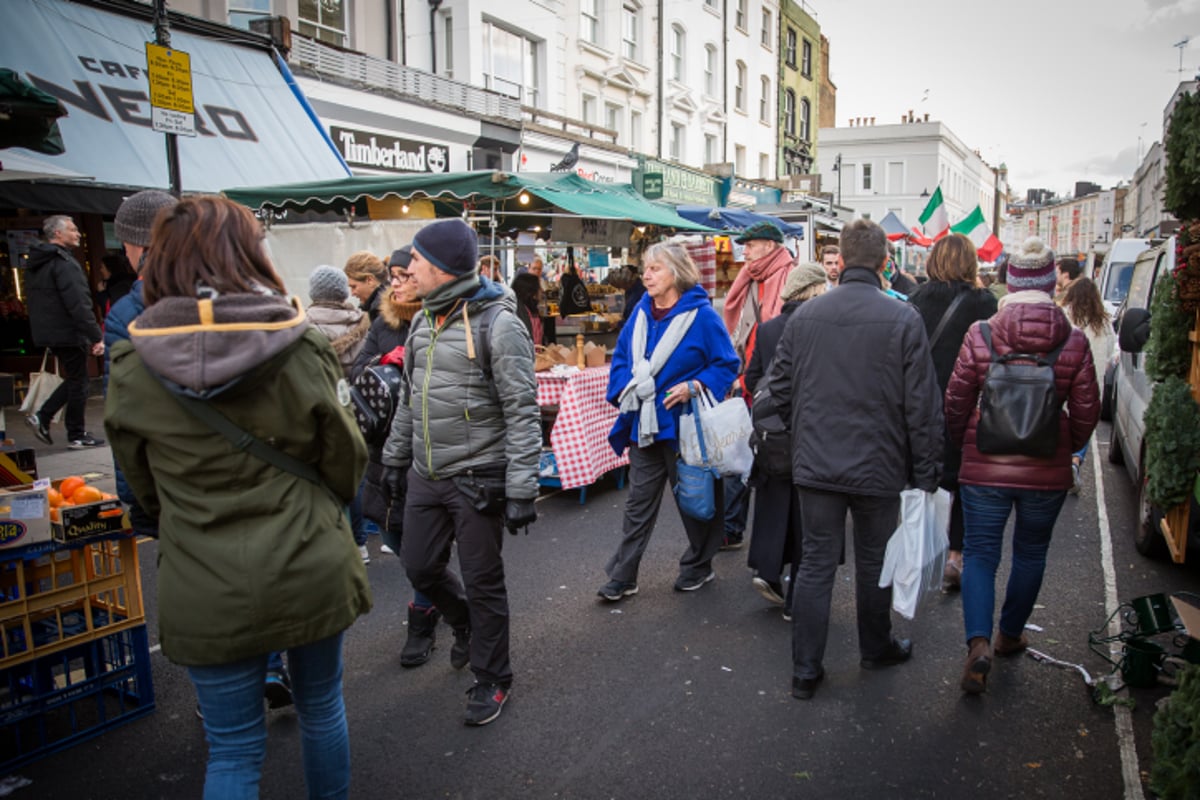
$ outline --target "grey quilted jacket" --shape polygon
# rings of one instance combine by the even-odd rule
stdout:
[[[457,306],[440,322],[426,309],[414,317],[405,348],[408,375],[407,402],[402,402],[394,415],[391,432],[383,449],[382,463],[396,468],[412,465],[419,475],[432,480],[445,479],[474,468],[506,466],[506,491],[508,498],[529,499],[538,496],[537,469],[541,446],[540,410],[537,404],[532,343],[527,329],[516,316],[516,296],[504,286],[482,279],[479,289]],[[485,308],[498,302],[505,307],[492,320],[489,327],[491,382],[479,360],[478,319]],[[477,359],[468,358],[466,326],[470,324]]]

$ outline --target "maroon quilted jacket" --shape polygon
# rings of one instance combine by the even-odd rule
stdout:
[[[979,417],[978,400],[990,363],[990,356],[977,321],[970,326],[961,348],[945,393],[945,417],[950,441],[964,449],[959,483],[1036,490],[1065,490],[1072,486],[1071,455],[1086,443],[1098,421],[1100,401],[1090,349],[1085,334],[1072,327],[1065,315],[1047,295],[1044,302],[1008,302],[990,321],[994,350],[1000,355],[1016,352],[1047,354],[1065,339],[1069,339],[1054,364],[1058,397],[1067,405],[1061,415],[1057,450],[1053,457],[1043,458],[1020,455],[989,455],[980,453],[976,446],[976,427]]]

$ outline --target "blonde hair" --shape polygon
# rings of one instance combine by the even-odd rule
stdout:
[[[344,271],[348,278],[360,281],[365,281],[372,278],[378,283],[383,284],[388,281],[388,270],[382,259],[368,251],[360,251],[351,255],[345,264]]]
[[[700,279],[699,270],[691,258],[686,248],[680,243],[667,241],[653,244],[646,249],[643,256],[643,263],[657,261],[668,267],[674,276],[676,289],[681,293],[686,292],[699,283]]]

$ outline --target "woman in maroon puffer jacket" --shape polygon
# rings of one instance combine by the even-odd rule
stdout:
[[[963,452],[959,479],[965,526],[962,596],[968,655],[960,687],[969,694],[983,692],[991,665],[996,572],[1000,562],[1005,524],[1015,506],[1012,566],[994,648],[995,655],[1019,654],[1028,644],[1023,631],[1040,591],[1052,530],[1068,491],[1073,485],[1072,454],[1086,443],[1098,421],[1100,400],[1087,336],[1073,327],[1051,298],[1055,285],[1055,254],[1035,237],[1029,238],[1008,266],[1008,292],[990,323],[993,348],[999,357],[1011,353],[1047,354],[1064,344],[1054,366],[1058,399],[1065,404],[1060,414],[1057,448],[1053,456],[1045,458],[1023,455],[987,455],[976,447],[979,396],[992,360],[978,321],[969,328],[945,394],[945,415],[949,437]]]

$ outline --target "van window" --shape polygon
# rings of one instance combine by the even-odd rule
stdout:
[[[1130,285],[1133,278],[1134,266],[1133,262],[1125,263],[1113,262],[1109,265],[1106,284],[1103,288],[1103,299],[1117,305],[1124,300],[1129,291]]]
[[[1136,270],[1134,270],[1132,280],[1129,286],[1127,306],[1148,309],[1153,291],[1153,285],[1165,253],[1160,251],[1157,255],[1149,254],[1145,258],[1139,259]]]

